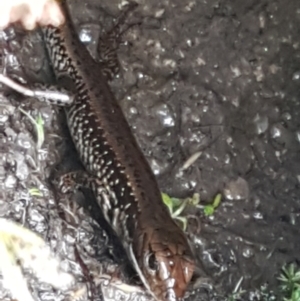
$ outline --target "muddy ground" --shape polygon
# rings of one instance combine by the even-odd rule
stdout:
[[[206,273],[212,280],[213,287],[191,288],[189,300],[227,300],[240,280],[239,288],[245,291],[240,300],[272,300],[263,296],[262,287],[266,286],[267,292],[274,291],[275,299],[280,300],[277,277],[283,264],[294,262],[300,265],[300,16],[300,2],[296,0],[261,1],[253,0],[235,1],[201,0],[151,1],[139,0],[139,6],[126,22],[139,24],[132,26],[124,35],[118,53],[122,73],[111,84],[130,124],[157,177],[161,190],[174,197],[187,197],[196,192],[200,194],[202,204],[209,203],[218,192],[223,193],[223,200],[212,217],[205,217],[201,208],[189,208],[188,213],[197,217],[201,224],[200,233],[191,219],[188,231],[198,259]],[[0,174],[1,182],[0,201],[1,215],[23,223],[43,236],[62,257],[67,268],[83,283],[89,281],[78,265],[74,251],[74,242],[78,246],[79,252],[93,268],[95,276],[102,268],[95,258],[105,261],[105,274],[114,266],[112,252],[104,247],[107,236],[83,211],[64,198],[58,202],[47,179],[53,171],[53,166],[61,161],[69,143],[61,129],[61,115],[58,108],[28,100],[2,88],[0,107]],[[39,34],[27,35],[12,28],[1,34],[1,49],[7,49],[3,55],[8,73],[23,77],[27,80],[51,81]],[[86,1],[74,0],[71,7],[81,37],[94,55],[98,36],[113,26],[113,21],[120,13],[121,1],[93,0]],[[18,110],[20,102],[23,109],[35,118],[41,114],[45,122],[45,144],[37,150],[35,130],[28,118]],[[35,293],[42,301],[49,296],[59,300],[64,298],[51,289],[38,287]],[[201,156],[189,167],[182,171],[185,161],[198,151]],[[41,197],[32,195],[31,188],[38,188],[42,193]],[[63,169],[74,168],[72,161],[76,154],[69,163],[65,163]],[[102,298],[96,288],[94,298]],[[0,297],[8,298],[4,291]]]

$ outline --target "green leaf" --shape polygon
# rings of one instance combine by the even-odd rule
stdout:
[[[177,211],[174,211],[172,215],[173,217],[177,217],[182,213],[186,206],[188,202],[188,200],[183,200],[185,201],[182,201],[180,206],[175,210]]]
[[[280,288],[286,298],[283,300],[290,301],[300,301],[300,272],[295,264],[290,264],[289,266],[285,266],[282,268],[282,272],[278,278],[278,279],[281,283]]]
[[[190,198],[190,202],[189,204],[193,206],[197,206],[200,202],[200,194],[198,193],[193,193],[195,194],[191,197],[193,198]]]
[[[42,146],[44,142],[44,121],[39,113],[39,117],[38,115],[36,122],[36,127],[38,140],[37,145],[37,146],[39,150]]]
[[[20,111],[27,116],[32,123],[35,127],[37,135],[37,148],[40,149],[44,141],[44,122],[41,116],[39,115],[35,121],[34,119],[29,113],[25,111],[21,108],[19,108]]]
[[[292,296],[293,300],[300,300],[300,291],[299,290],[295,290],[294,292],[293,290]]]
[[[211,205],[206,205],[204,208],[204,212],[205,216],[209,216],[213,215],[213,214],[215,210],[213,206]]]
[[[195,193],[191,198],[180,199],[171,197],[167,194],[166,193],[162,193],[162,199],[164,203],[168,208],[171,215],[173,219],[179,220],[183,225],[183,230],[185,231],[187,227],[188,218],[180,216],[184,210],[187,206],[187,205],[191,205],[195,206],[199,204],[200,198],[199,194]]]
[[[169,195],[168,195],[164,193],[162,193],[162,198],[164,203],[168,208],[172,216],[173,210],[173,204],[172,200]]]
[[[33,188],[29,189],[29,194],[32,196],[42,197],[43,195],[43,193],[37,188]]]
[[[182,229],[185,231],[186,231],[187,225],[187,218],[183,217],[182,217],[178,216],[180,217],[175,217],[175,219],[181,221],[183,225]]]
[[[218,206],[219,206],[222,199],[222,195],[220,193],[215,196],[215,197],[212,205],[215,210]]]
[[[171,197],[172,202],[173,206],[174,209],[181,206],[181,205],[184,200],[176,198]]]

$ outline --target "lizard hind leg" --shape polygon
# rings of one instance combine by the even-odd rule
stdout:
[[[91,184],[94,179],[86,172],[82,170],[78,170],[80,171],[75,171],[67,173],[61,176],[55,181],[59,190],[61,193],[66,194],[72,193],[77,190],[83,187],[87,188],[91,188]]]

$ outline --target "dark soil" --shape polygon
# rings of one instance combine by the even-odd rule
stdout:
[[[213,288],[191,288],[190,300],[223,300],[233,292],[236,285],[241,280],[240,288],[246,291],[241,300],[263,300],[262,285],[277,293],[280,268],[285,264],[293,262],[300,264],[300,2],[296,0],[235,1],[201,0],[151,1],[139,0],[137,8],[128,19],[128,23],[138,23],[126,31],[118,51],[121,73],[111,84],[114,92],[121,104],[132,128],[157,177],[161,190],[175,197],[185,197],[199,192],[202,204],[209,203],[218,192],[223,193],[223,200],[212,217],[205,217],[201,208],[189,208],[189,214],[196,216],[202,225],[200,233],[191,223],[188,229],[198,259],[213,284]],[[75,240],[79,246],[93,245],[91,238],[99,236],[98,249],[104,248],[99,241],[105,241],[106,234],[98,228],[96,236],[90,218],[79,210],[71,211],[78,215],[72,222],[73,228],[61,221],[61,216],[73,203],[57,204],[47,180],[55,165],[60,161],[67,142],[56,135],[62,135],[57,108],[27,100],[3,88],[0,105],[0,215],[22,222],[46,238],[62,257],[70,259]],[[22,76],[27,80],[50,81],[49,71],[41,66],[47,66],[39,34],[24,35],[10,28],[1,37],[1,48],[6,49],[5,58],[8,73]],[[115,0],[73,0],[71,8],[81,37],[94,55],[98,36],[113,26],[115,18],[120,15],[120,2]],[[18,110],[21,101],[24,110],[35,116],[41,113],[45,121],[46,140],[41,150],[35,148],[35,131],[27,117]],[[190,167],[182,172],[183,163],[199,150],[202,154]],[[44,192],[43,198],[32,197],[27,191],[34,186]],[[82,272],[78,267],[74,274],[82,280]],[[90,249],[88,258],[99,258]],[[97,266],[96,260],[89,259],[89,264]],[[26,73],[20,72],[20,63]],[[108,255],[104,259],[112,264]]]

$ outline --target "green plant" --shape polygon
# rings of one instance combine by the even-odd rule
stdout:
[[[41,197],[43,196],[43,193],[37,188],[30,188],[29,190],[29,194],[32,196]]]
[[[206,205],[199,204],[196,206],[202,210],[203,210],[205,216],[210,216],[214,214],[216,209],[217,209],[220,204],[222,199],[222,195],[220,193],[216,195],[211,203]]]
[[[300,301],[300,270],[296,268],[296,264],[291,264],[288,266],[284,266],[280,275],[278,279],[281,283],[280,285],[280,289],[284,296],[284,301]]]
[[[195,193],[191,198],[181,199],[171,197],[167,194],[166,193],[162,193],[162,198],[164,203],[167,207],[173,219],[177,220],[181,222],[183,226],[182,227],[184,231],[186,230],[187,226],[187,217],[180,216],[183,211],[186,207],[187,205],[191,205],[194,206],[198,205],[200,201],[200,197],[199,194]]]
[[[187,218],[180,215],[183,211],[188,205],[200,207],[202,209],[203,209],[205,216],[209,216],[213,215],[216,209],[220,204],[222,198],[222,194],[217,194],[214,199],[212,203],[204,206],[200,205],[199,206],[200,200],[200,196],[197,192],[190,198],[182,199],[171,197],[167,194],[166,193],[162,193],[162,198],[164,203],[167,207],[173,219],[177,220],[181,222],[183,226],[183,230],[185,231],[187,227]]]
[[[39,113],[38,118],[37,116],[36,121],[29,113],[25,111],[21,108],[19,108],[20,111],[27,116],[35,127],[37,135],[37,147],[39,150],[42,146],[44,142],[45,137],[44,134],[44,121]]]
[[[203,210],[205,215],[208,216],[210,216],[214,214],[216,208],[219,206],[222,199],[222,195],[220,193],[216,195],[212,203],[211,204],[205,205]]]

